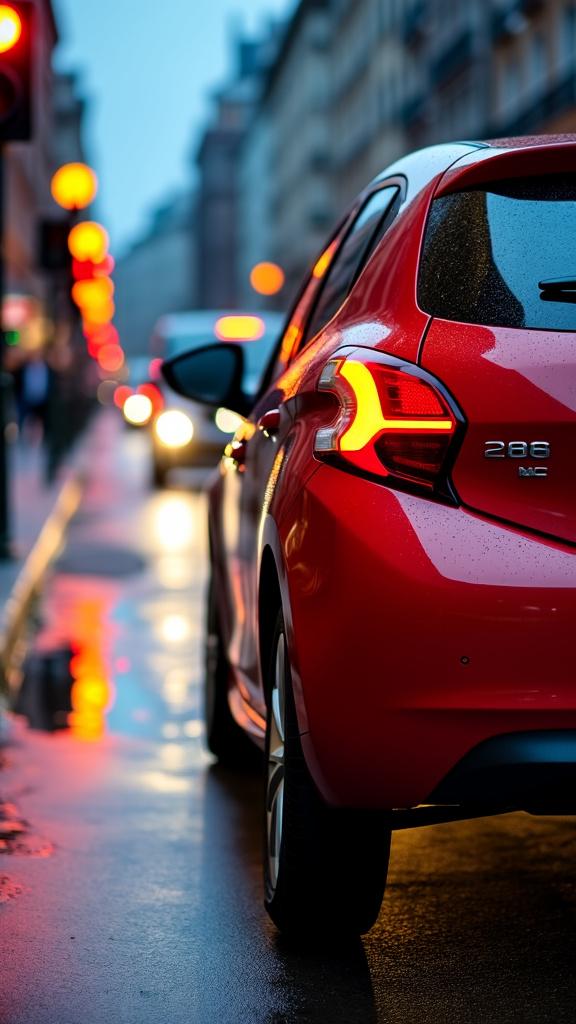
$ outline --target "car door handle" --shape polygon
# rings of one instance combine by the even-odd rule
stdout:
[[[259,419],[257,424],[259,428],[272,437],[278,433],[280,426],[280,410],[276,407],[265,412]]]

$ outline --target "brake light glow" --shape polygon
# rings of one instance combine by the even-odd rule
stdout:
[[[261,339],[265,332],[265,323],[261,317],[253,315],[227,315],[219,318],[216,322],[214,329],[216,337],[224,341],[248,341]]]
[[[339,464],[372,475],[397,478],[433,489],[442,472],[446,457],[457,429],[459,418],[439,384],[414,366],[372,351],[363,356],[356,351],[353,356],[331,359],[323,369],[318,385],[319,391],[329,391],[337,397],[340,408],[335,422],[316,431],[315,453],[322,458],[336,457]]]

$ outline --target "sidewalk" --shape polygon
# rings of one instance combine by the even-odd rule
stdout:
[[[10,486],[11,502],[10,511],[11,539],[14,555],[12,559],[0,563],[0,696],[9,684],[10,668],[15,656],[32,602],[42,582],[45,572],[61,547],[68,524],[79,505],[88,463],[87,452],[99,430],[101,417],[96,415],[65,460],[53,482],[48,486],[44,480],[44,454],[40,446],[15,443],[10,452]]]

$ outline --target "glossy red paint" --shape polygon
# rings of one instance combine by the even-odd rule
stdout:
[[[576,609],[574,553],[571,548],[526,535],[458,508],[450,508],[349,475],[343,488],[340,470],[325,465],[308,482],[300,498],[297,544],[292,526],[283,537],[295,649],[306,709],[306,750],[324,797],[338,804],[402,807],[424,802],[439,781],[469,749],[493,735],[524,729],[576,728],[576,694],[571,655],[571,631]]]
[[[468,423],[461,450],[453,470],[452,479],[462,502],[470,507],[518,525],[576,544],[576,476],[574,472],[576,445],[576,337],[573,333],[488,327],[435,320],[428,333],[423,351],[423,365],[433,373],[441,373],[443,381],[459,399]],[[507,446],[516,442],[529,447],[526,457],[484,458],[485,442],[500,439]],[[542,461],[529,458],[530,443],[543,441],[550,445],[550,459]],[[549,474],[544,478],[524,478],[519,475],[519,467],[546,465]]]
[[[576,334],[486,327],[436,320],[417,306],[416,281],[426,220],[434,195],[503,175],[538,174],[573,165],[576,143],[538,141],[500,148],[469,145],[439,147],[408,157],[384,172],[360,198],[330,243],[330,259],[320,277],[313,269],[292,314],[267,379],[235,441],[242,446],[242,463],[230,448],[210,493],[211,558],[231,672],[230,705],[238,721],[262,744],[266,705],[261,666],[266,649],[266,608],[280,597],[285,620],[298,718],[307,763],[322,794],[332,803],[354,807],[407,807],[426,801],[440,781],[478,743],[507,732],[576,728],[576,689],[570,641],[576,614],[576,496],[574,478]],[[425,494],[411,483],[319,461],[313,450],[318,431],[338,422],[339,397],[317,385],[328,360],[353,352],[377,362],[383,354],[432,375],[458,413],[458,434],[448,469],[450,488]],[[305,334],[325,278],[328,282],[351,223],[366,197],[389,180],[405,183],[399,213],[362,267],[341,307],[313,338]],[[550,442],[550,478],[520,480],[513,459],[495,467],[484,457],[485,441]],[[256,426],[273,415],[274,434]]]

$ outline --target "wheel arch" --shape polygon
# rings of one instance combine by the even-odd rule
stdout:
[[[297,653],[287,574],[282,551],[281,539],[274,519],[268,514],[264,519],[260,533],[260,545],[258,591],[258,649],[262,689],[267,703],[268,697],[266,678],[266,667],[269,661],[272,636],[278,610],[282,610],[286,631],[286,639],[290,660],[293,688],[300,733],[308,732],[307,719]]]

